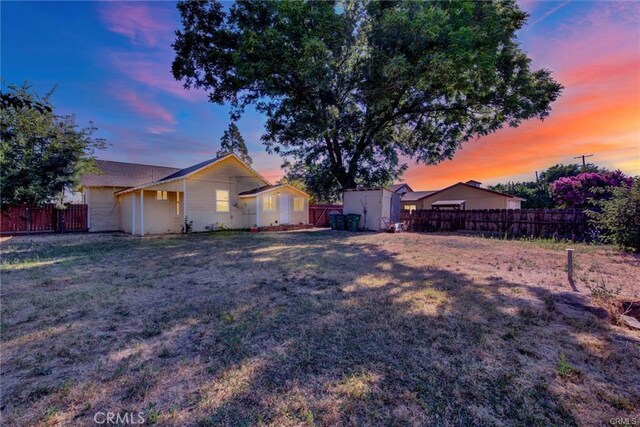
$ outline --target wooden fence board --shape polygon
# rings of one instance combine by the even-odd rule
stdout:
[[[40,206],[11,206],[6,208],[1,211],[0,220],[0,232],[3,234],[9,234],[30,233],[76,231],[86,231],[88,227],[88,209],[86,204],[69,204],[65,210],[57,210],[53,204]]]
[[[583,239],[587,237],[587,219],[583,211],[578,209],[537,209],[505,210],[492,209],[488,210],[433,210],[401,211],[401,221],[407,221],[410,230],[417,231],[456,231],[460,230],[484,233],[496,233],[517,236],[548,237]]]

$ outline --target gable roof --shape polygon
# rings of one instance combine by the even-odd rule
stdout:
[[[268,185],[264,186],[251,190],[238,193],[238,197],[252,197],[262,193],[268,192],[274,190],[278,188],[287,187],[293,189],[298,192],[307,196],[310,197],[307,193],[290,184],[278,184],[274,185]]]
[[[397,192],[399,190],[403,187],[406,186],[409,192],[411,192],[413,191],[411,187],[406,183],[395,183],[389,186],[388,185],[388,189],[393,192]]]
[[[103,160],[96,160],[97,167],[102,172],[101,174],[93,173],[84,174],[81,179],[82,186],[89,187],[130,187],[161,179],[179,170],[176,168],[152,165]]]
[[[514,196],[488,189],[480,187],[461,182],[459,182],[450,186],[432,193],[427,196],[428,197],[432,196],[436,194],[440,193],[458,186],[463,186],[474,190],[487,192],[496,195],[509,198],[514,198]]]
[[[236,155],[233,153],[229,153],[218,157],[204,161],[186,168],[178,170],[174,173],[167,176],[159,180],[145,183],[118,191],[116,194],[123,194],[141,189],[182,179],[197,173],[222,161],[228,158],[233,158],[258,178],[269,186],[269,181],[268,181],[254,169],[248,165]]]
[[[408,192],[403,195],[402,196],[401,201],[405,202],[409,202],[418,201],[428,196],[437,192],[436,190],[433,190],[429,191],[412,191]]]

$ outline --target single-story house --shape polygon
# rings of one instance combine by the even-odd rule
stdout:
[[[464,183],[460,182],[440,190],[424,191],[411,191],[407,192],[402,195],[402,209],[406,210],[427,209],[521,209],[521,202],[526,199],[482,188],[480,182],[471,180]]]
[[[178,233],[182,231],[186,221],[191,224],[192,231],[203,231],[220,227],[236,229],[284,224],[307,224],[309,195],[295,187],[288,184],[273,185],[234,154],[229,153],[183,169],[121,162],[98,160],[97,165],[101,173],[85,174],[81,179],[81,189],[83,200],[88,206],[88,231],[121,231],[140,235],[149,234]]]
[[[401,196],[389,189],[383,188],[356,188],[343,190],[343,214],[357,214],[361,216],[360,221],[360,227],[369,230],[387,230],[392,223],[399,222],[401,206]]]

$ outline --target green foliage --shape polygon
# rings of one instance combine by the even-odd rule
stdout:
[[[182,232],[185,234],[191,233],[193,229],[193,220],[190,220],[187,215],[184,219],[182,228]]]
[[[303,178],[309,191],[320,200],[335,198],[341,189],[361,184],[371,186],[389,184],[407,169],[402,157],[430,164],[452,157],[457,149],[467,140],[494,132],[506,125],[516,127],[525,119],[546,117],[562,89],[547,69],[531,70],[530,60],[517,43],[516,32],[524,26],[527,16],[514,1],[464,1],[442,2],[393,1],[379,2],[355,1],[237,1],[226,10],[219,1],[211,0],[198,2],[179,2],[178,8],[182,18],[182,28],[176,34],[173,75],[188,86],[208,89],[211,102],[232,104],[232,118],[237,119],[250,104],[266,116],[266,132],[261,139],[269,152],[278,153],[290,161],[284,165],[294,178]]]
[[[522,209],[535,208],[545,208],[549,209],[558,207],[552,196],[550,185],[554,182],[561,178],[576,176],[585,172],[597,172],[602,173],[607,172],[607,170],[588,163],[586,167],[576,164],[556,164],[541,172],[538,181],[509,182],[505,184],[499,184],[488,187],[492,190],[512,195],[526,199],[522,204]]]
[[[228,130],[225,131],[221,139],[221,149],[218,154],[221,155],[227,153],[234,153],[250,166],[252,163],[252,159],[248,154],[248,150],[244,140],[236,124],[232,122],[229,126]]]
[[[631,186],[622,186],[611,189],[611,198],[604,200],[593,200],[597,208],[586,212],[591,218],[592,225],[599,231],[602,238],[606,241],[625,249],[631,249],[636,251],[640,251],[640,177],[635,177]]]
[[[72,190],[83,173],[95,170],[94,151],[106,147],[105,140],[91,136],[97,129],[92,125],[83,129],[79,129],[72,116],[60,116],[55,114],[54,109],[49,100],[51,93],[41,97],[30,92],[29,85],[18,86],[9,86],[10,93],[2,95],[2,109],[0,115],[0,184],[1,202],[3,206],[22,204],[42,204],[53,200],[66,191]]]
[[[554,208],[554,203],[549,190],[548,185],[543,184],[530,181],[531,182],[512,182],[505,184],[499,184],[489,187],[489,189],[523,198],[526,200],[522,202],[522,208],[526,209],[531,208]]]

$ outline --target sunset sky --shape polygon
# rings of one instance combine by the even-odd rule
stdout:
[[[94,2],[3,2],[1,12],[2,40],[1,67],[4,83],[30,82],[38,93],[43,93],[57,85],[52,101],[64,113],[75,113],[78,124],[85,126],[92,120],[111,145],[98,156],[104,159],[184,167],[214,156],[221,136],[229,123],[228,107],[209,104],[204,93],[185,90],[170,74],[173,34],[179,26],[179,16],[173,2],[104,3]],[[545,67],[553,70],[555,78],[565,86],[563,96],[555,103],[550,117],[543,122],[532,120],[515,129],[504,129],[494,134],[466,144],[453,159],[434,166],[412,165],[404,178],[416,190],[437,189],[459,181],[473,179],[489,184],[511,180],[532,180],[535,172],[557,163],[577,162],[572,157],[592,153],[591,162],[634,175],[640,174],[640,15],[640,2],[556,2],[520,1],[521,6],[530,13],[529,22],[519,34],[521,44],[531,57],[536,68]],[[265,119],[254,111],[248,111],[238,125],[247,142],[256,168],[273,182],[282,176],[280,157],[266,155],[259,141]]]

